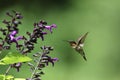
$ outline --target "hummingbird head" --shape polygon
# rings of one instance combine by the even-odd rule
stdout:
[[[77,45],[75,41],[69,40],[66,41],[69,42],[69,43],[72,48],[76,48]]]

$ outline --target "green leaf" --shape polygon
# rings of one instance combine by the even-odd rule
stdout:
[[[23,55],[20,53],[15,53],[9,52],[4,58],[0,60],[0,65],[5,65],[12,64],[20,62],[25,62],[33,60],[27,56]]]
[[[0,75],[0,80],[5,80],[5,75]]]
[[[5,80],[14,80],[14,77],[10,75],[6,75],[8,76],[5,76]]]
[[[0,80],[14,80],[14,77],[10,75],[4,76],[6,75],[0,75]]]
[[[27,79],[21,78],[16,78],[13,80],[25,80]]]

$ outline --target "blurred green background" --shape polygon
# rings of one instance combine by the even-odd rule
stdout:
[[[120,0],[0,0],[0,26],[4,26],[2,22],[2,20],[7,18],[5,14],[6,11],[15,10],[21,12],[24,17],[23,22],[22,20],[22,25],[20,25],[20,31],[21,31],[20,35],[25,34],[26,31],[32,31],[34,22],[38,22],[40,20],[44,20],[48,22],[48,24],[52,24],[54,23],[58,26],[57,28],[53,30],[53,34],[51,35],[46,35],[45,37],[46,41],[42,42],[40,40],[40,46],[44,44],[46,45],[50,45],[54,47],[54,50],[52,54],[53,57],[58,57],[60,61],[56,63],[54,67],[49,66],[44,69],[45,75],[42,76],[43,80],[96,80],[120,80],[120,35],[119,37],[120,29]],[[70,47],[68,43],[67,43],[62,40],[76,40],[78,37],[87,32],[89,32],[85,42],[84,50],[86,54],[88,61],[84,61],[82,57],[74,50]],[[17,77],[29,77],[30,73],[29,68],[24,65],[21,69],[20,73],[17,72],[13,69],[10,70],[10,74],[12,74]],[[4,70],[8,67],[0,67],[0,73],[4,73]],[[39,50],[38,46],[35,51]]]

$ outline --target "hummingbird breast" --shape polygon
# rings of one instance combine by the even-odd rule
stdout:
[[[75,50],[79,52],[82,48],[80,46],[76,46]]]

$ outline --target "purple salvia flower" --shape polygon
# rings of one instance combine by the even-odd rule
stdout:
[[[17,12],[13,10],[13,14],[14,13],[16,18],[18,19],[22,19],[23,17],[20,12]]]
[[[11,42],[15,42],[16,44],[16,46],[18,46],[18,42],[16,41],[21,40],[24,38],[21,36],[19,36],[15,38],[14,36],[10,35],[10,38]]]
[[[51,27],[56,28],[57,27],[56,24],[52,24]]]
[[[54,65],[54,64],[57,60],[58,62],[58,58],[50,58],[49,57],[48,62],[52,63],[53,67]]]
[[[43,23],[38,23],[37,26],[39,27],[43,27]]]
[[[12,31],[9,36],[10,37],[10,41],[13,42],[17,43],[16,44],[17,47],[18,45],[18,40],[22,40],[24,38],[21,36],[19,36],[15,38],[15,36],[17,33],[17,31]]]
[[[15,36],[17,33],[17,31],[13,31],[9,34],[12,36]]]
[[[14,36],[10,35],[10,40],[13,41],[14,40]]]
[[[52,61],[55,62],[59,60],[58,58],[52,58]]]
[[[18,14],[16,16],[17,19],[22,19],[24,17]]]
[[[21,36],[19,36],[15,38],[14,36],[10,35],[10,40],[13,42],[17,42],[18,40],[22,40],[24,38]]]
[[[15,38],[16,41],[24,39],[23,38],[23,36],[17,36],[19,37]]]
[[[19,73],[19,69],[22,65],[22,63],[21,62],[13,64],[10,66],[16,68]]]
[[[45,29],[49,30],[52,34],[52,28],[56,28],[57,26],[54,24],[50,25],[52,26],[45,26]]]
[[[15,38],[15,36],[17,33],[17,31],[14,31],[10,33],[10,40],[14,42],[20,40],[24,38],[21,36],[19,36]]]

